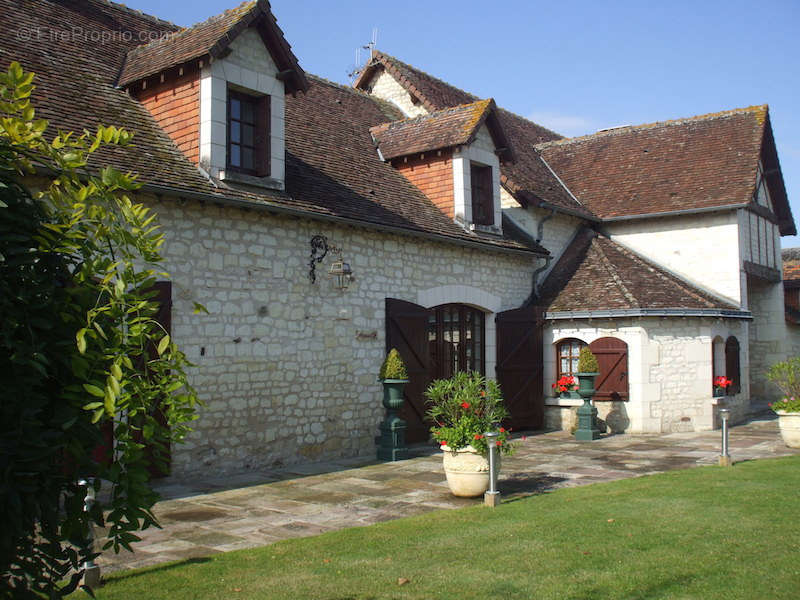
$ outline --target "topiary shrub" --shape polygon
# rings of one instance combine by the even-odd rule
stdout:
[[[599,372],[599,366],[595,355],[593,354],[588,346],[585,346],[580,350],[578,364],[578,372],[583,373],[595,373]]]
[[[379,374],[379,380],[393,379],[403,380],[408,379],[406,367],[398,350],[394,348],[392,348],[381,366]]]

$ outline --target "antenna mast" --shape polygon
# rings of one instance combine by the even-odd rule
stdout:
[[[373,27],[371,41],[365,45],[356,48],[355,60],[355,64],[348,73],[352,85],[355,80],[372,57],[372,52],[377,45],[378,31],[378,27]],[[362,65],[361,52],[363,50],[368,50],[369,52],[366,60]]]

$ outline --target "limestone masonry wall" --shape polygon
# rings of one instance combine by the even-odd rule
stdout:
[[[423,107],[421,103],[414,104],[408,92],[390,75],[384,69],[380,69],[372,78],[370,83],[371,89],[371,93],[378,97],[390,102],[396,106],[408,117],[415,117],[428,114],[428,111]]]
[[[383,410],[377,372],[385,352],[385,297],[416,301],[445,285],[450,295],[476,288],[501,301],[493,310],[517,308],[528,295],[533,262],[530,257],[474,250],[452,245],[229,208],[152,199],[167,237],[164,253],[173,282],[173,336],[197,367],[191,370],[191,378],[205,404],[185,443],[174,448],[173,473],[180,477],[207,470],[222,473],[322,459],[371,454]],[[312,285],[308,278],[311,236],[324,233],[340,249],[356,275],[348,291],[336,290],[326,275],[331,256],[317,266],[317,283]],[[192,314],[192,301],[204,303],[211,315]],[[494,315],[487,314],[488,326]]]

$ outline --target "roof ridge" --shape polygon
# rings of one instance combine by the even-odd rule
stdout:
[[[574,143],[632,132],[655,129],[661,127],[677,126],[695,122],[726,118],[736,115],[754,113],[758,121],[759,125],[763,125],[768,115],[768,103],[737,108],[694,116],[612,128],[585,135],[540,143],[535,145],[536,150],[550,147],[567,145]]]
[[[632,304],[634,308],[641,308],[640,304],[637,298],[631,293],[618,274],[614,265],[599,243],[600,236],[595,236],[591,245],[594,250],[599,254],[601,262],[608,273],[621,290],[624,297]],[[594,244],[594,240],[598,240],[598,244]]]
[[[160,24],[168,25],[177,28],[182,28],[178,25],[172,22],[144,12],[138,9],[131,8],[124,4],[110,0],[94,0],[95,2],[109,5],[117,9],[137,16],[142,17]]]
[[[232,23],[232,27],[259,5],[259,0],[246,0],[237,6],[226,10],[221,13],[212,16],[204,20],[187,27],[183,27],[167,35],[158,38],[150,42],[132,48],[128,53],[128,55],[134,54],[148,48],[152,48],[159,44],[173,41],[187,34],[200,27],[221,19],[235,12],[241,11],[241,15]]]

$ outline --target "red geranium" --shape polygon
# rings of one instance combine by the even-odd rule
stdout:
[[[566,375],[560,378],[556,383],[552,384],[552,388],[557,390],[559,392],[565,392],[576,389],[576,382],[574,377]]]
[[[732,380],[731,380],[724,376],[719,376],[714,379],[714,387],[724,389],[728,387],[732,384]]]
[[[470,406],[470,404],[466,402],[462,402],[460,406],[464,409],[468,409]]]

